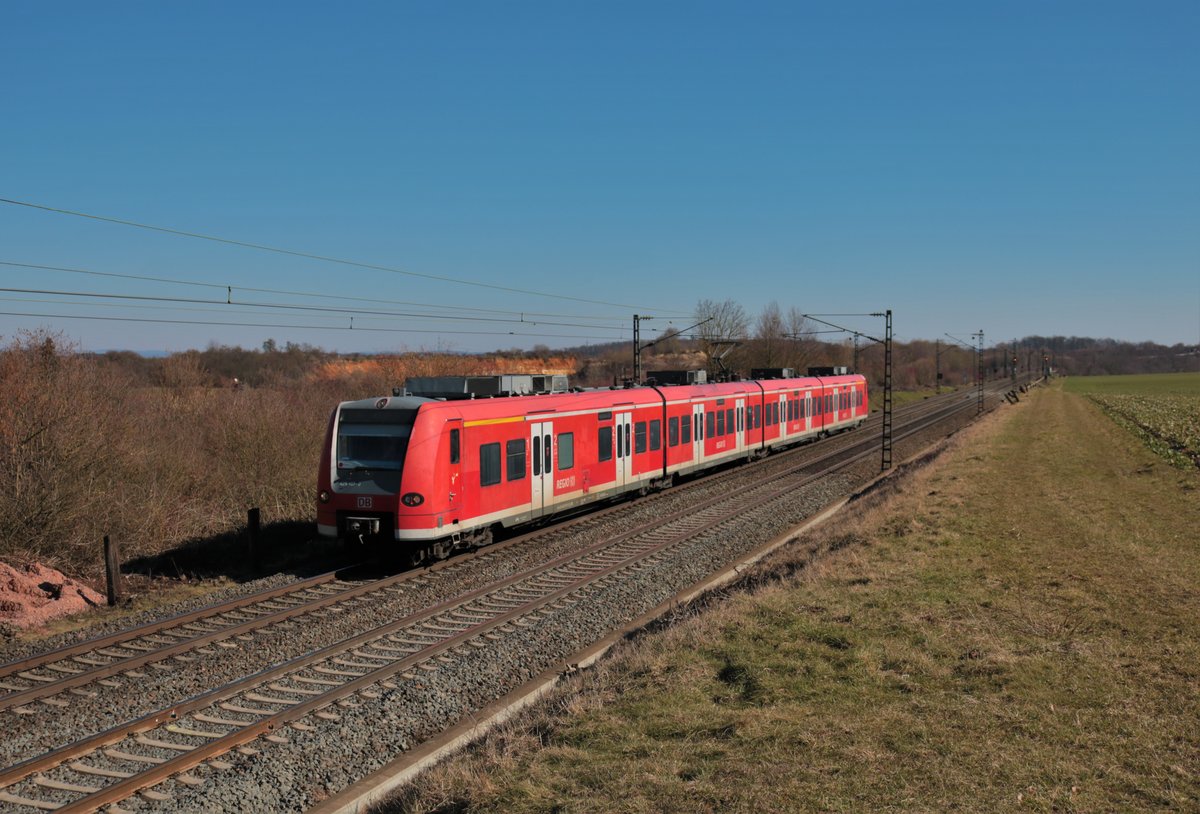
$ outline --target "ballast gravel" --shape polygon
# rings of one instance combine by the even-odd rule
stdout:
[[[514,627],[484,648],[466,648],[453,654],[449,662],[438,661],[436,671],[416,670],[414,679],[394,678],[395,690],[376,686],[379,698],[354,697],[354,705],[336,708],[341,719],[332,723],[310,715],[303,722],[314,727],[310,732],[288,728],[285,744],[255,742],[259,755],[227,757],[233,768],[222,771],[205,769],[214,781],[191,787],[173,781],[158,788],[173,797],[164,807],[172,811],[255,810],[300,811],[385,765],[405,750],[445,729],[552,666],[726,565],[730,560],[787,531],[847,491],[850,479],[837,475],[748,516],[724,524],[650,566],[603,580],[603,584],[551,616],[538,616],[531,627]],[[630,526],[651,521],[660,511],[651,512],[647,506],[623,518]],[[155,804],[139,799],[121,804],[128,809],[152,808]]]
[[[436,670],[416,670],[412,679],[393,677],[394,689],[376,686],[374,699],[359,693],[335,708],[340,716],[335,722],[310,715],[302,721],[313,729],[287,728],[286,743],[254,741],[255,754],[230,753],[222,757],[232,768],[199,767],[190,773],[204,782],[191,786],[172,780],[156,788],[172,797],[161,805],[138,796],[121,804],[123,808],[181,811],[246,810],[299,811],[341,789],[652,608],[784,532],[878,473],[878,464],[860,463],[708,532],[654,564],[605,580],[582,598],[524,628],[515,626],[482,648],[465,648],[436,663]],[[655,499],[624,504],[620,510],[542,534],[530,543],[485,552],[434,572],[418,572],[399,588],[283,624],[191,654],[188,660],[141,668],[142,675],[122,678],[120,687],[89,686],[96,698],[72,697],[66,707],[39,706],[36,717],[5,712],[8,736],[0,745],[0,762],[6,765],[171,704],[454,597],[563,554],[603,540],[775,472],[795,467],[803,454],[772,457],[758,466],[735,468],[658,495]],[[897,444],[897,460],[947,432],[943,426]],[[146,616],[170,615],[213,603],[218,597],[212,595]],[[287,583],[287,576],[258,581],[254,591]],[[239,586],[230,595],[241,595],[250,586]],[[44,642],[29,652],[47,649]]]

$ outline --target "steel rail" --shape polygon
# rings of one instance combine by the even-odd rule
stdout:
[[[642,534],[651,532],[668,522],[690,516],[696,509],[689,508],[641,525],[617,537],[595,543],[581,551],[568,552],[556,558],[459,596],[451,598],[400,620],[296,658],[228,685],[223,686],[163,710],[143,716],[130,723],[122,725],[16,765],[0,772],[0,788],[9,786],[35,772],[50,768],[136,733],[150,729],[231,696],[248,687],[256,687],[332,655],[346,651],[393,630],[416,624],[423,620],[544,573]],[[420,576],[425,572],[404,572],[409,576]],[[727,499],[727,494],[717,499]]]
[[[0,773],[0,787],[10,785],[37,771],[52,767],[138,732],[147,730],[234,695],[248,687],[256,687],[337,653],[357,647],[392,630],[414,625],[487,595],[554,570],[572,562],[643,535],[655,532],[674,522],[692,519],[711,506],[737,499],[754,490],[777,484],[778,478],[801,474],[804,470],[845,454],[847,450],[837,450],[800,464],[784,473],[772,473],[772,481],[752,483],[633,528],[615,538],[607,539],[579,551],[570,552],[502,580],[450,599],[384,627],[375,629],[297,658],[158,712],[143,716],[135,721],[14,766]],[[769,500],[828,473],[819,472],[805,476],[803,482],[771,489]],[[406,572],[398,576],[410,579],[423,576],[431,569]],[[731,516],[745,512],[745,505],[741,503]],[[362,588],[383,589],[376,582]],[[964,409],[961,405],[955,405],[952,412]],[[865,438],[860,443],[869,443]]]
[[[747,506],[735,499],[768,485],[768,493],[754,500],[753,507],[762,506],[873,452],[869,448],[823,470],[803,477],[800,483],[779,484],[780,473],[771,474],[772,482],[750,484],[641,526],[579,552],[572,552],[508,578],[448,600],[423,611],[197,697],[189,701],[15,766],[0,775],[0,786],[8,787],[36,771],[58,765],[138,732],[145,731],[328,658],[331,654],[349,651],[396,630],[414,626],[522,582],[543,577],[556,569],[642,535],[659,531],[682,519],[689,528],[697,521],[710,528],[747,513]],[[673,533],[670,538],[638,554],[627,555],[610,566],[492,620],[472,626],[409,657],[370,672],[328,693],[295,705],[242,728],[204,746],[190,747],[189,751],[146,772],[114,784],[89,797],[63,807],[63,811],[85,810],[121,799],[290,722],[387,677],[459,646],[458,639],[476,637],[562,598],[590,583],[651,557],[702,532],[690,528]],[[903,439],[966,408],[955,404],[943,414],[912,422],[914,426],[902,434]],[[786,475],[794,475],[825,460],[843,456],[847,450],[837,450],[791,469]],[[732,500],[738,505],[715,518],[702,518],[703,511]]]
[[[419,572],[404,572],[397,575],[345,589],[338,593],[316,598],[298,605],[259,616],[236,625],[197,636],[151,651],[119,659],[109,664],[89,666],[79,673],[58,679],[52,683],[38,684],[27,689],[0,696],[0,712],[128,671],[152,663],[162,661],[212,643],[261,629],[373,593],[385,591],[414,577]]]
[[[293,583],[231,600],[213,604],[165,619],[62,647],[36,655],[0,664],[0,680],[11,676],[20,671],[36,668],[56,661],[60,661],[104,647],[118,646],[123,642],[164,631],[170,627],[175,627],[217,616],[224,612],[238,610],[244,607],[329,583],[338,579],[338,575],[356,566],[347,566]]]
[[[345,601],[390,588],[434,568],[446,567],[436,562],[422,571],[412,571],[340,591],[336,594],[310,599],[301,598],[301,604],[229,626],[216,619],[221,615],[310,590],[334,581],[352,565],[294,583],[199,609],[162,620],[75,644],[0,666],[0,679],[16,677],[25,682],[32,681],[19,673],[106,648],[117,647],[157,634],[180,637],[179,627],[201,621],[223,625],[219,630],[195,635],[191,632],[175,644],[123,658],[102,654],[116,660],[104,665],[84,665],[81,670],[64,677],[0,695],[0,711],[13,708],[196,649],[215,642],[254,631]],[[584,521],[600,519],[622,507],[618,505],[567,520],[555,527],[555,531]],[[487,549],[488,554],[546,533],[546,529],[538,529]],[[926,400],[902,409],[902,413],[932,411],[932,400]],[[457,565],[482,553],[477,551],[454,559]],[[860,439],[845,436],[837,440],[849,440],[851,448]],[[782,453],[794,453],[802,449],[798,444]],[[949,402],[955,394],[949,393],[939,398]],[[710,482],[703,478],[693,482],[699,486]],[[71,668],[82,667],[78,661]],[[875,423],[873,415],[867,422]]]

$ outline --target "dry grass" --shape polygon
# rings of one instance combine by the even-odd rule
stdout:
[[[439,768],[389,807],[389,811],[1109,811],[1196,810],[1200,803],[1200,631],[1199,478],[1167,467],[1081,398],[1052,388],[968,432],[937,465],[910,478],[889,502],[821,534],[773,563],[758,586],[631,644],[548,706],[532,711],[463,757]]]
[[[5,484],[5,499],[0,502],[0,558],[15,562],[37,560],[93,581],[101,578],[101,541],[106,534],[119,541],[125,561],[138,560],[155,574],[246,572],[227,559],[245,556],[235,537],[245,523],[247,508],[258,507],[270,532],[261,548],[287,546],[295,556],[314,549],[295,543],[313,529],[316,471],[328,416],[339,401],[387,393],[410,376],[492,372],[496,370],[542,372],[572,370],[572,357],[527,358],[469,357],[430,351],[352,361],[294,347],[264,355],[233,348],[181,353],[154,362],[82,355],[59,335],[35,331],[0,345],[0,483]],[[204,365],[206,359],[231,371],[249,370],[256,387],[234,389],[232,375],[215,373]],[[160,561],[145,559],[166,551],[172,555]],[[270,555],[268,565],[285,558]]]
[[[106,534],[120,541],[125,558],[155,554],[190,540],[211,538],[240,528],[249,507],[261,507],[264,522],[312,521],[315,469],[329,411],[339,399],[354,396],[336,383],[240,390],[202,385],[207,376],[192,357],[180,356],[164,361],[156,387],[137,384],[121,367],[75,353],[52,336],[37,334],[16,340],[0,350],[0,473],[7,497],[0,506],[0,557],[10,561],[39,560],[76,575],[99,577],[101,541]]]

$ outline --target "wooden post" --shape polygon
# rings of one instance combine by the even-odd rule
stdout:
[[[119,545],[107,535],[103,539],[106,577],[107,603],[110,607],[116,605],[123,599],[123,587],[121,583]]]
[[[260,509],[257,506],[248,510],[247,515],[247,538],[250,562],[254,570],[259,570],[261,565],[260,560],[258,541],[261,525]]]

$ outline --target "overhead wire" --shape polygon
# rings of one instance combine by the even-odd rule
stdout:
[[[531,296],[641,310],[641,306],[546,292],[407,270],[385,265],[364,262],[211,235],[155,225],[6,198],[0,198],[0,202],[15,206],[168,234],[318,261],[436,281],[465,285]],[[669,309],[651,308],[662,312],[681,313]]]
[[[539,332],[459,330],[449,331],[429,329],[392,328],[320,325],[307,325],[241,322],[217,322],[206,320],[181,320],[133,317],[112,317],[92,315],[53,314],[0,311],[0,316],[29,317],[47,319],[69,319],[141,323],[199,325],[213,327],[243,327],[314,330],[332,330],[356,332],[376,332],[430,334],[458,334],[488,336],[515,336],[537,338],[553,338],[610,342],[619,341],[612,338],[571,334],[552,334]]]
[[[217,283],[142,275],[101,271],[4,260],[0,260],[0,266],[4,266],[112,278],[211,288],[228,292],[239,291],[352,302],[368,302],[378,304],[403,305],[482,313],[496,313],[510,315],[525,315],[577,319],[596,321],[613,321],[627,318],[612,316],[590,316],[547,312],[484,308],[456,305],[445,305],[402,300],[383,299],[376,297],[362,297],[314,292],[308,292]]]
[[[573,323],[551,321],[441,314],[426,314],[368,309],[354,309],[277,303],[237,302],[192,298],[68,291],[45,289],[31,289],[0,287],[0,292],[114,300],[166,303],[197,304],[220,306],[236,306],[276,310],[365,315],[376,317],[400,317],[412,319],[430,319],[498,323],[511,323],[531,325],[546,325],[558,327],[582,327],[593,330],[625,330],[620,326],[587,325],[583,326]]]

